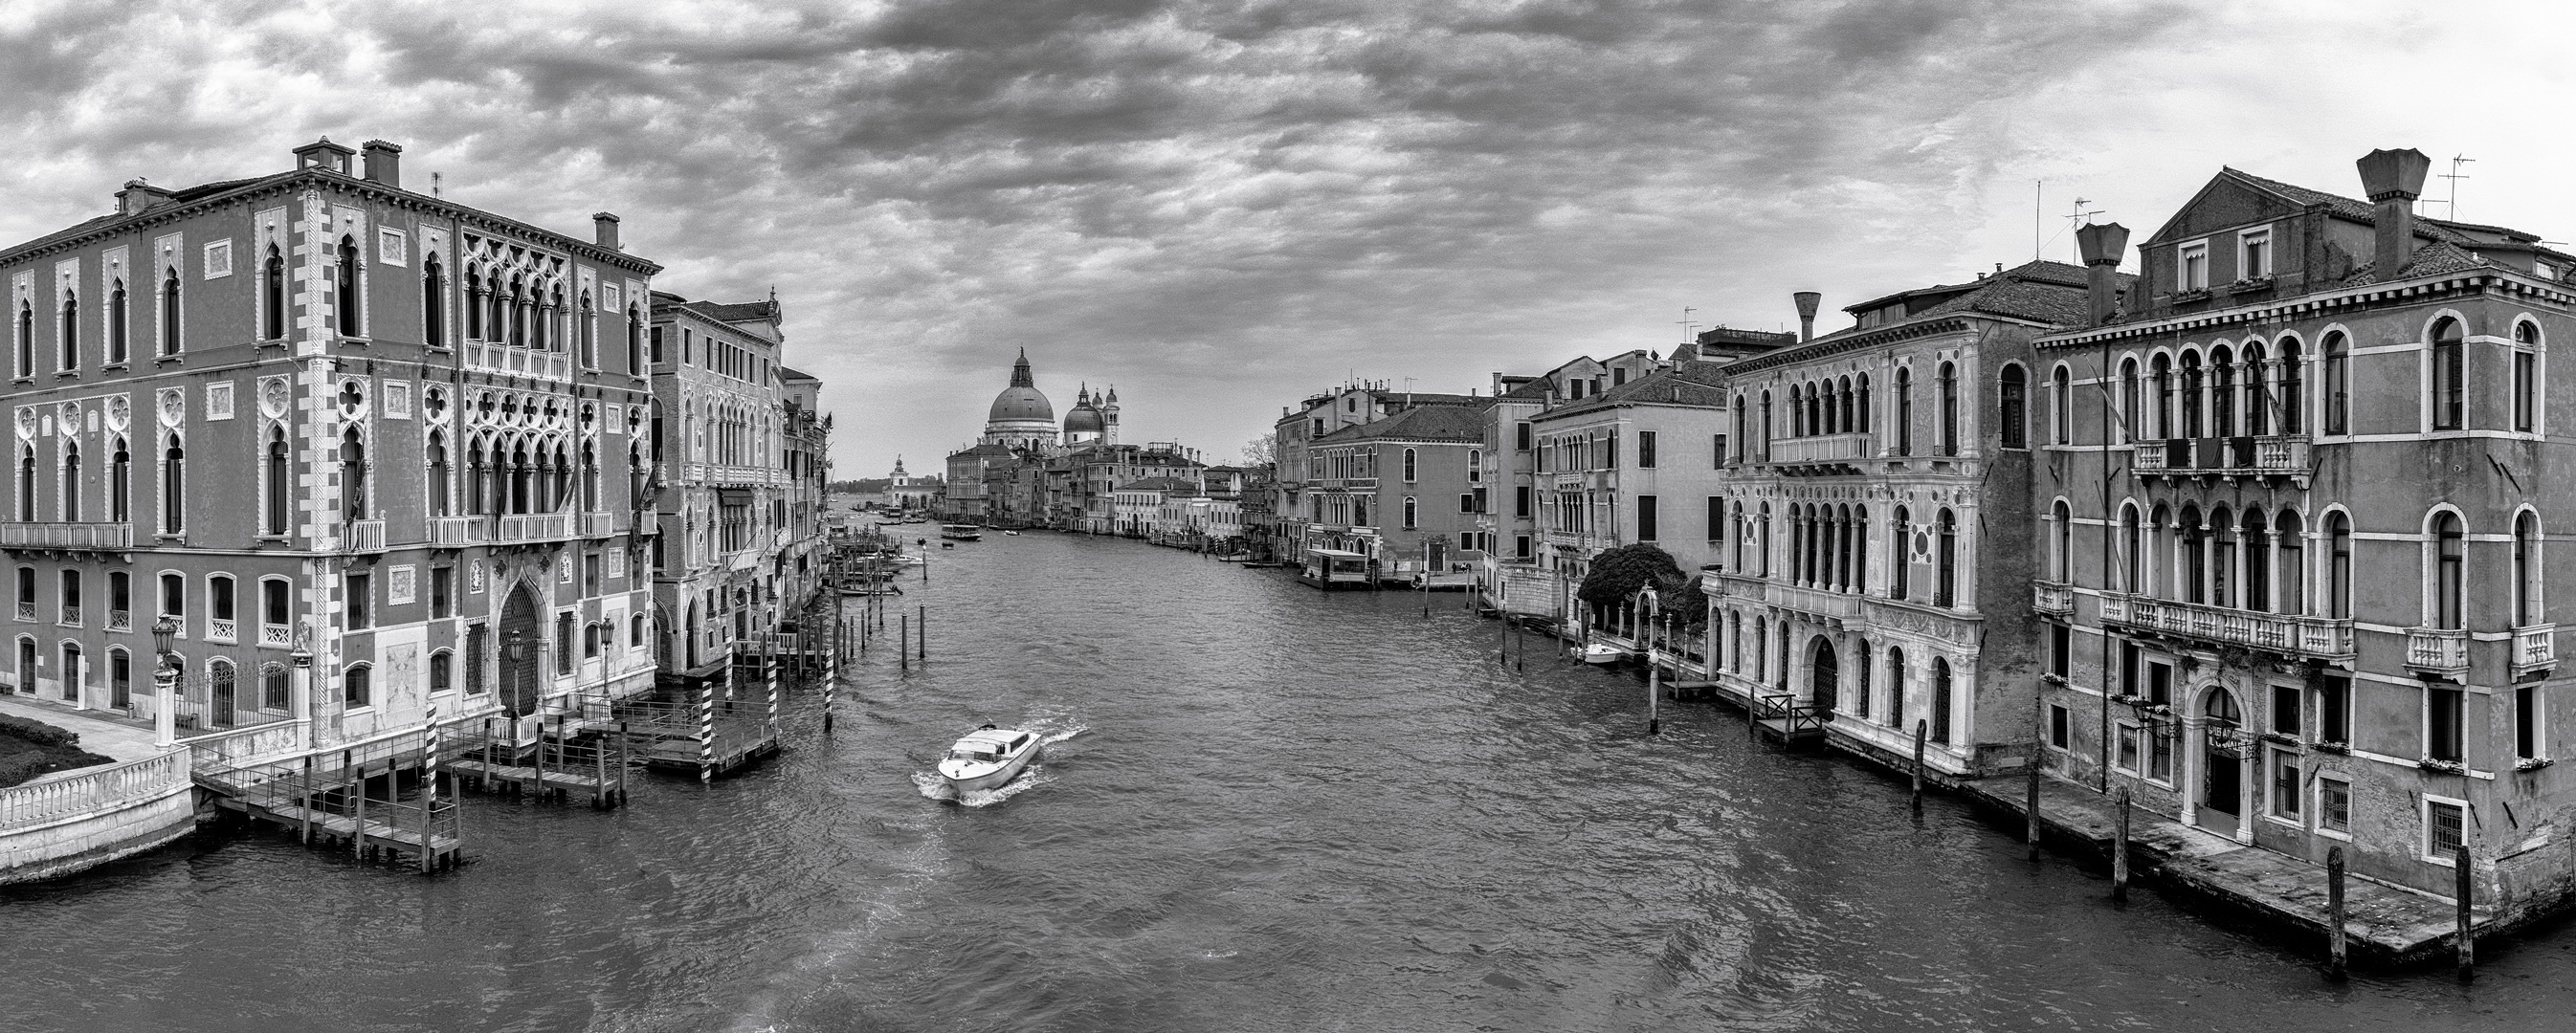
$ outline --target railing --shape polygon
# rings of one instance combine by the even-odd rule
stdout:
[[[569,354],[564,352],[541,351],[489,342],[466,341],[462,352],[467,368],[490,370],[542,378],[565,380],[570,378],[571,367]]]
[[[2554,623],[2514,628],[2513,672],[2517,677],[2529,671],[2554,667]]]
[[[1848,618],[1855,617],[1859,611],[1861,594],[1770,582],[1766,586],[1767,601],[1772,605],[1827,617]]]
[[[187,785],[190,778],[189,754],[185,751],[172,751],[157,756],[77,774],[55,780],[0,789],[0,830],[36,824],[110,809]]]
[[[16,604],[16,615],[18,620],[31,622],[37,620],[37,604],[31,601],[22,601]]]
[[[306,721],[287,719],[269,723],[219,731],[182,740],[191,754],[195,766],[202,768],[218,765],[235,765],[257,758],[302,749]]]
[[[0,522],[0,547],[123,550],[132,548],[132,528],[130,524],[114,523],[47,522]]]
[[[1777,439],[1771,441],[1769,462],[1785,464],[1831,462],[1852,462],[1868,458],[1870,434],[1855,432]]]
[[[429,520],[430,543],[434,546],[445,547],[461,547],[487,540],[487,518],[481,515],[433,517]]]
[[[495,542],[514,542],[560,540],[572,537],[570,513],[534,513],[530,514],[505,514],[500,517],[499,531],[495,538]]]
[[[607,512],[584,512],[578,514],[582,537],[595,539],[610,537],[614,532],[614,515]]]
[[[2142,473],[2257,475],[2305,474],[2310,470],[2310,439],[2304,435],[2177,438],[2139,442],[2133,445],[2133,470]]]
[[[259,645],[266,647],[286,648],[292,645],[292,625],[264,624],[260,628],[260,638]]]
[[[130,611],[123,609],[114,609],[107,611],[106,624],[106,631],[131,631],[131,616]]]
[[[2406,630],[2407,640],[2406,666],[2417,671],[2440,674],[2464,675],[2468,667],[2468,632],[2464,629],[2411,628]]]
[[[234,620],[209,618],[207,626],[207,638],[209,642],[233,643],[238,641],[238,623]]]
[[[2107,623],[2122,623],[2173,636],[2244,646],[2290,655],[2326,659],[2348,658],[2353,653],[2352,620],[2300,615],[2271,614],[2136,596],[2120,596],[2104,593],[2103,620]]]
[[[1807,734],[1821,734],[1832,713],[1826,707],[1810,704],[1797,704],[1793,695],[1773,693],[1755,695],[1756,720],[1781,721],[1784,735],[1791,738]]]
[[[2034,582],[2033,610],[2037,612],[2063,615],[2072,613],[2074,606],[2074,591],[2071,585],[2049,582]]]
[[[379,553],[385,551],[385,521],[378,519],[353,521],[349,523],[344,541],[345,551],[353,553]]]
[[[58,622],[63,625],[76,627],[82,624],[82,607],[75,605],[64,605],[60,607]]]

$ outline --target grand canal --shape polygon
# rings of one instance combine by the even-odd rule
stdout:
[[[435,879],[353,866],[258,832],[211,834],[62,883],[0,891],[0,1030],[659,1030],[2564,1029],[2576,1022],[2576,929],[2564,925],[2488,949],[2473,987],[2438,972],[2367,976],[2333,987],[2296,950],[2177,911],[2151,892],[2115,911],[2097,874],[2058,860],[2029,864],[2012,838],[1937,796],[1916,818],[1900,785],[1847,762],[1755,746],[1723,711],[1668,710],[1662,737],[1643,739],[1636,682],[1532,656],[1526,676],[1497,669],[1495,624],[1466,617],[1449,596],[1321,594],[1280,577],[1135,543],[1030,533],[943,551],[901,604],[929,608],[931,661],[906,674],[880,649],[847,679],[835,736],[821,737],[817,698],[791,699],[785,756],[702,793],[692,781],[650,777],[618,812],[467,797],[470,867]],[[950,738],[986,719],[1038,725],[1056,739],[1027,783],[978,807],[932,798],[918,780]]]

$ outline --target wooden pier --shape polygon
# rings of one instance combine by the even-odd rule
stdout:
[[[487,719],[480,733],[460,738],[455,758],[444,762],[445,767],[480,791],[568,802],[584,795],[595,809],[610,809],[627,800],[626,774],[631,760],[623,731],[588,721],[559,722],[551,729],[536,721],[535,734],[519,738],[497,734],[507,725],[502,719]]]
[[[462,839],[450,780],[442,793],[437,785],[417,782],[412,801],[403,801],[403,775],[419,767],[425,749],[419,739],[394,739],[341,751],[316,753],[246,765],[201,767],[193,774],[197,785],[209,791],[217,808],[292,833],[306,844],[350,851],[356,860],[394,862],[400,859],[426,873],[452,868],[459,862]]]

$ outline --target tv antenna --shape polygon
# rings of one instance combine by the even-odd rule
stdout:
[[[2458,181],[2471,177],[2460,171],[2462,165],[2476,161],[2461,155],[2456,155],[2451,159],[2452,171],[2439,177],[2450,181],[2449,188],[2449,197],[2446,202],[2446,217],[2454,222],[2458,220],[2456,206]]]
[[[442,185],[443,173],[433,171],[432,178],[433,198],[439,198],[443,197],[443,189]]]
[[[2070,213],[2067,217],[2070,230],[2089,224],[2092,216],[2102,214],[2103,209],[2087,209],[2085,206],[2092,202],[2079,196],[2073,203]],[[2071,244],[2071,257],[2074,264],[2081,264],[2080,239]]]
[[[1684,328],[1683,344],[1691,343],[1692,338],[1691,330],[1696,325],[1691,317],[1696,307],[1686,306],[1683,310],[1685,318],[1677,323]]]

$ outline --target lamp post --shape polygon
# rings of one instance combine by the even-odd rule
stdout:
[[[166,748],[175,745],[175,694],[177,674],[171,663],[171,646],[179,625],[165,614],[151,629],[157,658],[154,676],[156,703],[155,736],[156,746]]]
[[[308,748],[312,746],[312,726],[313,706],[311,672],[314,656],[309,646],[309,634],[306,628],[299,627],[296,632],[294,647],[290,653],[295,681],[291,703],[294,715],[304,723],[300,734],[301,745]]]
[[[504,704],[505,716],[511,724],[513,741],[515,742],[519,703],[521,702],[524,688],[521,677],[528,646],[521,631],[514,629],[507,633],[504,649],[504,657],[509,661],[510,679]]]
[[[1649,671],[1648,696],[1648,718],[1647,735],[1659,734],[1659,722],[1660,668],[1655,661],[1655,646],[1653,628],[1658,615],[1659,601],[1658,593],[1649,585],[1640,589],[1638,596],[1643,602],[1646,613],[1640,629],[1646,648],[1646,658]]]

